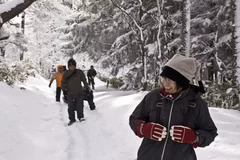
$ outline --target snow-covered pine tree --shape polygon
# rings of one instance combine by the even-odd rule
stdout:
[[[236,0],[231,0],[230,4],[231,8],[231,13],[230,11],[232,27],[231,34],[231,40],[230,44],[232,51],[232,60],[233,60],[231,64],[232,66],[231,65],[232,70],[231,75],[232,79],[231,80],[231,86],[233,90],[229,96],[230,102],[229,100],[230,104],[229,105],[236,109],[240,110],[240,104],[239,89],[239,83],[237,79],[237,50],[236,46],[237,42],[236,21],[236,13],[237,15],[236,8]]]
[[[194,1],[191,12],[192,16],[191,35],[192,33],[192,54],[200,60],[202,61],[204,80],[208,80],[207,86],[207,92],[205,96],[211,106],[222,107],[229,108],[233,106],[235,108],[237,103],[236,98],[238,93],[232,86],[232,81],[236,82],[236,79],[234,75],[236,70],[236,53],[233,49],[236,44],[235,39],[233,42],[233,27],[236,22],[234,22],[233,17],[234,17],[232,4],[235,4],[235,2],[229,0],[225,1],[218,1],[216,0],[212,1]],[[202,10],[205,10],[209,12],[202,12]]]
[[[125,84],[123,88],[127,89],[140,88],[141,80],[144,75],[141,69],[142,65],[141,50],[139,46],[138,36],[135,34],[137,30],[132,21],[129,21],[126,16],[109,1],[99,0],[95,2],[89,0],[79,4],[78,8],[81,14],[72,21],[71,24],[76,23],[76,27],[71,31],[76,36],[72,39],[74,46],[74,55],[79,55],[84,52],[88,54],[104,71],[109,71],[109,74],[99,71],[102,77],[114,77],[123,79]],[[230,61],[236,61],[228,54],[231,49],[230,45],[231,35],[231,24],[229,20],[230,7],[230,0],[226,1],[210,0],[191,0],[191,30],[191,56],[195,57],[201,61],[203,65],[203,70],[204,80],[210,80],[206,86],[212,86],[215,84],[222,86],[223,80],[227,74],[227,70],[231,70],[230,66],[228,65]],[[144,50],[148,56],[147,62],[147,72],[149,84],[154,84],[156,75],[156,62],[162,61],[162,65],[175,54],[184,52],[183,41],[181,37],[182,30],[185,22],[182,15],[184,6],[182,1],[169,0],[167,1],[158,1],[163,6],[161,21],[158,21],[159,17],[158,7],[156,0],[150,0],[142,1],[141,11],[140,6],[138,1],[134,2],[129,0],[123,0],[117,1],[126,12],[141,23],[143,29],[144,41]],[[160,41],[161,46],[160,50],[162,55],[160,60],[154,57],[160,53],[158,48],[158,41]],[[208,64],[213,63],[213,70],[209,70]],[[211,101],[213,107],[220,103]],[[214,97],[209,96],[209,101],[214,99]],[[159,28],[159,22],[161,22],[161,27]],[[219,93],[217,89],[213,92]],[[227,89],[223,90],[226,94]]]

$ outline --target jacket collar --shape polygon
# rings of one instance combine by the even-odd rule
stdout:
[[[179,97],[182,97],[183,93],[187,90],[189,89],[183,90],[173,94],[167,93],[164,88],[161,88],[160,91],[160,93],[163,97],[173,99],[177,98],[181,93],[181,96]]]
[[[191,86],[190,87],[186,89],[174,94],[170,94],[165,91],[164,88],[161,88],[160,91],[160,95],[165,98],[173,100],[174,99],[179,98],[177,99],[185,98],[190,99],[194,99],[200,96],[200,93],[195,91]]]

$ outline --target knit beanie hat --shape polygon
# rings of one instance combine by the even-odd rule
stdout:
[[[76,68],[76,61],[72,58],[71,57],[68,61],[68,68],[71,66],[75,66]]]
[[[187,57],[179,54],[175,54],[165,65],[161,74],[160,75],[164,77],[166,77],[176,82],[177,84],[178,85],[183,88],[187,88],[188,87],[190,82],[194,79],[199,82],[199,86],[200,92],[204,93],[205,92],[204,89],[202,82],[201,83],[200,72],[201,64],[195,58],[191,57]]]

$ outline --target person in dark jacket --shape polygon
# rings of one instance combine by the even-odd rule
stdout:
[[[84,100],[88,101],[89,106],[90,110],[95,110],[96,108],[95,104],[93,100],[94,99],[93,92],[91,89],[85,89],[84,87]]]
[[[62,90],[67,93],[68,108],[68,112],[70,121],[68,124],[69,125],[74,124],[72,123],[76,122],[75,115],[75,109],[77,112],[77,118],[78,118],[80,122],[84,120],[83,101],[83,90],[82,81],[83,83],[85,88],[88,89],[89,89],[89,87],[87,83],[85,75],[82,70],[78,69],[76,69],[76,62],[72,57],[68,62],[68,66],[69,70],[65,71],[63,75],[62,82]]]
[[[95,110],[96,108],[95,104],[93,100],[94,99],[93,92],[90,88],[89,90],[84,88],[84,94],[83,94],[85,102],[86,101],[88,101],[89,106],[90,110]],[[67,99],[64,99],[64,102],[67,103],[68,103]]]
[[[89,86],[92,86],[93,91],[95,89],[94,84],[95,86],[94,78],[97,74],[96,70],[94,68],[92,64],[90,67],[90,68],[87,73],[88,81]]]
[[[210,115],[207,104],[201,97],[201,94],[205,92],[203,85],[200,79],[200,63],[194,58],[186,57],[176,53],[165,65],[161,74],[162,88],[154,90],[148,93],[138,105],[130,116],[129,123],[131,128],[137,136],[143,138],[143,140],[138,151],[138,160],[197,160],[194,148],[199,147],[205,147],[211,144],[217,135],[217,129]],[[193,78],[198,81],[199,86],[191,85],[190,83]]]

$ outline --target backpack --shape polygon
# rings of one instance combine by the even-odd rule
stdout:
[[[77,70],[77,68],[71,75],[66,78],[66,83],[64,85],[65,90],[63,90],[63,94],[64,92],[66,96],[67,94],[67,89],[66,91],[67,87],[67,84],[70,78],[74,76],[76,74]]]

